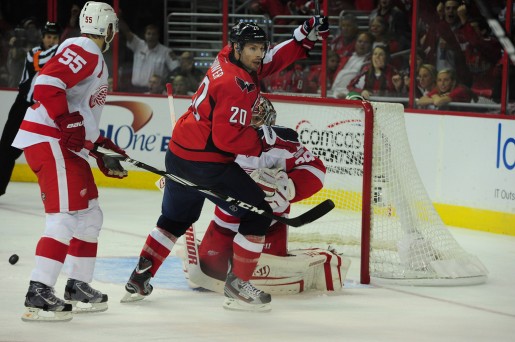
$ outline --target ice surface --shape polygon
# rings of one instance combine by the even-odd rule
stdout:
[[[354,259],[344,289],[335,293],[310,292],[292,296],[274,297],[270,313],[246,313],[226,311],[222,307],[223,296],[214,293],[193,291],[187,287],[177,256],[169,257],[153,281],[154,293],[143,301],[129,304],[118,303],[124,293],[124,285],[134,267],[141,248],[147,235],[154,226],[160,212],[161,196],[160,191],[152,191],[100,188],[100,204],[104,214],[104,225],[100,239],[94,287],[109,295],[109,309],[104,313],[76,315],[69,323],[24,323],[20,318],[24,310],[24,298],[33,264],[35,247],[44,227],[44,216],[37,183],[10,183],[6,195],[0,197],[0,266],[1,276],[0,341],[78,341],[232,341],[468,341],[515,341],[515,237],[499,235],[452,227],[452,233],[465,250],[478,256],[490,271],[488,283],[482,285],[463,287],[384,287],[359,285],[359,261]],[[212,213],[212,206],[207,205],[200,221],[196,226],[204,229]],[[56,286],[56,294],[63,295],[66,276],[62,274]],[[21,258],[16,265],[9,265],[8,258],[15,253]]]

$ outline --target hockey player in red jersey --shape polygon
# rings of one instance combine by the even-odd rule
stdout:
[[[271,293],[284,294],[298,293],[311,288],[322,290],[336,290],[341,288],[350,260],[342,257],[330,251],[316,248],[288,251],[287,239],[288,235],[287,226],[280,222],[273,222],[266,232],[263,251],[255,272],[251,279],[254,285]],[[321,160],[304,147],[300,145],[299,152],[290,158],[278,158],[265,152],[258,157],[238,155],[236,161],[266,193],[265,199],[270,205],[276,215],[288,216],[291,204],[310,197],[322,189],[326,170]],[[187,235],[187,248],[183,258],[185,265],[185,271],[191,285],[203,287],[213,291],[223,292],[220,280],[225,280],[229,263],[233,255],[232,241],[239,229],[240,219],[216,206],[214,218],[205,233],[197,252],[192,246],[190,236]],[[254,126],[275,125],[276,112],[268,98],[260,96],[258,103],[252,114],[252,122]]]
[[[250,125],[252,109],[257,103],[261,79],[283,69],[296,60],[306,57],[318,38],[323,39],[329,35],[327,17],[314,16],[294,31],[292,38],[270,49],[266,33],[255,23],[238,23],[231,32],[230,44],[221,50],[193,97],[191,105],[176,123],[165,159],[167,172],[189,180],[195,184],[219,191],[268,212],[272,211],[263,192],[243,169],[234,162],[236,155],[258,156],[266,151],[277,156],[291,157],[298,152],[299,145],[296,132],[290,129],[277,130],[269,126],[263,126],[258,130]],[[162,203],[162,212],[153,231],[149,235],[140,254],[140,259],[126,286],[127,294],[122,301],[136,300],[151,293],[152,287],[149,282],[170,252],[177,239],[199,218],[205,197],[198,192],[167,180]],[[263,248],[265,232],[272,220],[239,207],[231,206],[226,202],[207,197],[212,201],[241,220],[239,231],[233,241],[233,262],[225,283],[225,308],[239,310],[265,311],[270,310],[271,296],[253,287],[249,282]]]
[[[32,272],[25,302],[26,310],[21,319],[25,321],[66,321],[72,319],[72,311],[83,312],[103,311],[107,309],[107,296],[89,285],[92,280],[99,234],[103,218],[98,202],[98,193],[88,161],[88,154],[95,158],[101,171],[110,177],[123,178],[128,174],[116,161],[112,163],[85,148],[86,141],[91,141],[120,153],[125,153],[110,140],[100,136],[99,121],[106,100],[108,72],[102,53],[107,50],[118,29],[118,19],[112,7],[104,3],[90,1],[85,4],[80,14],[81,37],[67,39],[59,47],[54,58],[47,62],[35,81],[34,94],[35,104],[27,110],[19,131],[12,145],[24,150],[27,163],[37,176],[46,215],[46,225],[45,230],[36,247],[36,265]],[[54,287],[66,258],[66,272],[69,276],[64,293],[65,302],[54,294]]]
[[[304,147],[299,144],[299,152],[288,158],[277,157],[265,151],[259,156],[238,155],[235,160],[251,177],[265,193],[265,199],[270,205],[275,215],[287,215],[289,211],[289,204],[310,197],[322,188],[326,170],[323,162]],[[219,255],[227,253],[232,258],[232,246],[222,242],[229,236],[237,234],[240,218],[234,216],[217,206],[215,210],[215,218],[210,224],[199,248],[201,266],[206,269],[206,273],[211,276],[224,279],[227,273],[228,259]],[[280,222],[274,222],[267,231],[263,253],[285,256],[287,252],[287,228],[285,224]],[[252,125],[259,127],[263,125],[275,127],[275,120],[276,112],[271,103],[266,97],[260,95],[257,104],[252,113]]]

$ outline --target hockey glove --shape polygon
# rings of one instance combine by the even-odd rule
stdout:
[[[271,156],[279,158],[292,158],[299,149],[300,145],[297,132],[290,128],[278,126],[270,126],[262,125],[257,131],[262,143],[262,152],[266,152]]]
[[[128,157],[128,156],[125,151],[116,145],[113,141],[108,138],[100,136],[96,141],[95,144],[96,145],[115,152],[126,157]]]
[[[318,41],[319,40],[323,40],[327,39],[330,33],[329,28],[329,21],[327,17],[325,16],[321,16],[320,19],[321,25],[320,25],[316,28]]]
[[[69,114],[65,114],[57,117],[54,121],[60,131],[61,135],[59,142],[63,148],[65,148],[75,152],[80,152],[84,148],[85,142],[85,134],[84,120],[82,116],[79,112],[74,112]]]
[[[292,180],[289,178],[287,173],[281,169],[275,169],[261,168],[253,171],[250,175],[251,177],[265,193],[268,196],[272,196],[276,192],[278,192],[289,201],[295,197],[295,186]]]
[[[281,213],[283,212],[289,207],[290,203],[284,196],[283,194],[277,191],[270,196],[266,196],[265,199],[268,203],[273,211],[273,212],[277,213]]]
[[[108,177],[117,178],[121,179],[128,176],[128,172],[122,166],[118,160],[107,155],[105,155],[96,151],[90,151],[89,155],[96,159],[97,164],[101,172]]]
[[[293,38],[298,42],[303,45],[303,47],[310,51],[314,46],[316,41],[319,39],[325,39],[329,34],[329,30],[328,21],[327,17],[323,16],[313,16],[293,31]]]

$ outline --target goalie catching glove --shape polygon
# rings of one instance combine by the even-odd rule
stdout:
[[[91,150],[89,155],[96,159],[97,164],[101,172],[108,177],[117,178],[121,179],[127,177],[128,173],[127,170],[124,169],[119,160],[116,159],[93,150]],[[125,151],[120,148],[109,139],[104,137],[99,137],[95,143],[95,145],[105,148],[127,157]]]
[[[279,158],[292,158],[299,149],[300,145],[297,132],[290,128],[278,126],[270,126],[262,125],[257,131],[262,143],[262,152],[266,152],[270,155]]]
[[[304,23],[294,30],[293,34],[293,38],[298,42],[302,44],[304,48],[310,50],[314,47],[316,40],[325,40],[329,35],[329,24],[327,16],[321,16],[317,15],[307,19]]]
[[[274,212],[282,212],[288,208],[290,202],[295,196],[295,186],[292,180],[288,176],[286,172],[280,169],[273,169],[263,168],[254,170],[250,175],[251,177],[264,192],[266,196],[265,199],[270,205]]]

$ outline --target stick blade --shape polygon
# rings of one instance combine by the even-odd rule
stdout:
[[[299,227],[312,222],[320,218],[330,212],[335,206],[334,202],[330,199],[326,199],[326,200],[316,206],[310,210],[297,217],[288,220],[288,225],[295,227]]]

